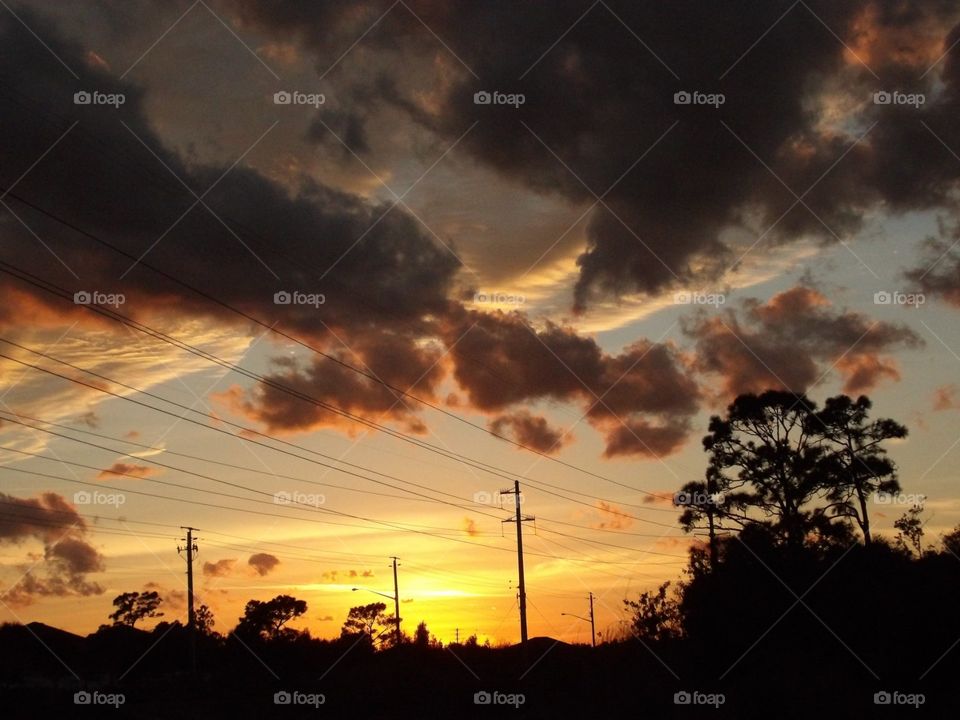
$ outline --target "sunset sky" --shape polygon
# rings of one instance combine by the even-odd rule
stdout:
[[[233,628],[247,601],[292,593],[310,606],[296,625],[320,637],[336,637],[349,608],[394,592],[390,556],[398,556],[404,630],[424,619],[438,639],[518,640],[516,539],[511,496],[497,495],[521,480],[530,635],[589,642],[586,606],[594,593],[598,631],[615,634],[626,617],[622,601],[680,576],[692,538],[680,529],[672,494],[704,473],[706,423],[740,393],[783,387],[822,401],[839,393],[870,396],[874,415],[904,422],[910,435],[889,445],[905,494],[923,494],[928,539],[960,524],[960,457],[960,6],[946,1],[651,3],[591,1],[452,3],[410,0],[313,3],[240,0],[9,2],[0,12],[0,621],[42,622],[84,635],[106,622],[116,594],[150,588],[162,593],[166,620],[186,617],[182,526],[198,527],[197,594],[214,611],[219,632]],[[871,518],[886,535],[908,505],[873,505]]]

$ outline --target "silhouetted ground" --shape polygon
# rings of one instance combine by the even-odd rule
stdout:
[[[683,600],[685,638],[604,644],[594,649],[536,637],[525,647],[492,648],[458,645],[443,649],[408,645],[379,652],[352,640],[322,641],[305,637],[277,642],[200,638],[198,680],[190,677],[188,633],[179,624],[161,625],[152,633],[125,627],[107,628],[84,638],[39,624],[0,627],[0,689],[4,717],[273,718],[295,717],[392,718],[545,718],[631,716],[647,718],[793,718],[956,717],[960,709],[960,615],[960,560],[945,551],[914,560],[884,547],[791,555],[730,545],[720,570],[694,578]],[[74,693],[80,690],[125,696],[122,707],[74,705]],[[878,691],[902,701],[922,692],[922,706],[874,704]],[[302,693],[296,701],[325,700],[320,706],[274,703],[277,692]],[[675,703],[675,693],[687,691],[695,702],[724,700],[720,706]],[[500,704],[475,704],[475,693],[495,693]]]

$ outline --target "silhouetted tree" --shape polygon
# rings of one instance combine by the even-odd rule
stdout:
[[[718,530],[743,530],[747,525],[766,524],[791,547],[798,547],[805,542],[836,544],[853,541],[850,528],[853,520],[863,533],[865,545],[872,542],[868,509],[868,497],[875,492],[895,493],[900,491],[895,465],[887,456],[883,441],[907,436],[907,428],[891,419],[868,420],[871,401],[863,395],[855,401],[844,394],[828,399],[822,411],[804,395],[772,390],[759,395],[740,395],[728,408],[726,418],[713,417],[703,444],[710,457],[704,480],[685,484],[677,502],[685,508],[679,520],[686,531],[705,527],[710,537],[711,562],[715,561]]]
[[[679,597],[676,592],[668,596],[668,589],[671,583],[669,581],[661,584],[656,592],[647,591],[641,594],[637,601],[623,600],[626,607],[634,613],[631,622],[631,629],[636,636],[644,640],[660,641],[682,637],[683,631]]]
[[[920,517],[924,507],[918,504],[913,506],[894,522],[894,527],[899,531],[895,538],[896,545],[907,552],[911,553],[915,551],[918,557],[922,557],[923,522]]]
[[[685,484],[675,498],[675,504],[685,508],[679,519],[680,524],[687,533],[704,526],[708,533],[709,558],[711,567],[716,563],[717,553],[717,536],[723,531],[743,529],[744,524],[752,520],[745,514],[751,498],[748,492],[741,490],[734,490],[735,481],[723,474],[717,466],[710,464],[706,470],[704,481],[693,481]]]
[[[425,648],[430,645],[430,634],[425,621],[421,621],[418,625],[414,634],[413,643],[416,647]]]
[[[941,540],[944,550],[951,553],[960,559],[960,526],[957,526],[954,530],[942,536]]]
[[[195,613],[195,621],[197,630],[204,635],[214,635],[213,627],[216,623],[212,612],[206,604],[201,604],[197,609]]]
[[[288,595],[280,595],[268,601],[251,600],[247,603],[243,617],[239,619],[235,632],[239,635],[273,640],[277,639],[288,638],[296,634],[294,630],[282,627],[288,622],[304,614],[307,609],[307,603]]]
[[[382,647],[396,644],[395,632],[385,632],[389,629],[395,627],[396,619],[391,615],[385,614],[386,604],[381,602],[377,602],[366,605],[354,607],[350,609],[341,631],[342,637],[352,637],[363,636],[371,643],[376,639]]]
[[[811,433],[811,418],[817,407],[805,395],[779,391],[768,391],[759,396],[748,394],[739,396],[728,408],[727,418],[711,417],[708,434],[703,441],[704,448],[710,455],[708,476],[720,493],[732,495],[717,507],[718,515],[741,522],[769,522],[777,533],[791,546],[801,545],[811,524],[813,511],[805,508],[823,489],[822,461],[824,450],[817,436]],[[763,515],[762,521],[749,516],[740,509],[755,508]]]
[[[900,493],[900,486],[896,476],[896,466],[886,455],[886,451],[880,444],[887,440],[907,437],[906,427],[890,419],[880,419],[867,423],[867,415],[873,403],[865,396],[861,396],[855,401],[843,394],[827,400],[823,409],[811,418],[811,433],[822,433],[830,452],[824,464],[831,477],[831,486],[827,493],[828,511],[833,515],[853,518],[862,531],[865,545],[870,545],[872,541],[867,503],[870,495],[877,492]]]
[[[157,611],[162,601],[157,591],[142,592],[134,592],[124,593],[116,597],[113,601],[116,611],[108,616],[117,625],[135,626],[136,622],[149,617],[161,617],[164,613]]]

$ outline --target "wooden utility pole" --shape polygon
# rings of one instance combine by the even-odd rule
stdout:
[[[594,613],[594,605],[593,601],[594,597],[592,592],[590,592],[589,597],[590,613],[589,613],[591,628],[591,632],[592,646],[596,648],[595,622]]]
[[[396,633],[395,638],[397,647],[401,644],[401,628],[400,624],[401,620],[400,615],[397,566],[398,557],[392,556],[393,568],[394,591],[396,626]]]
[[[534,519],[530,517],[521,516],[521,495],[519,487],[519,481],[515,481],[513,490],[500,490],[501,495],[513,494],[515,498],[515,516],[502,522],[515,522],[517,531],[518,568],[519,582],[519,604],[521,635],[521,643],[525,645],[528,639],[526,605],[526,598],[523,557],[522,523]]]
[[[185,551],[187,568],[188,612],[188,629],[190,648],[192,673],[196,676],[197,668],[196,636],[197,632],[194,602],[193,571],[193,562],[198,550],[197,546],[194,542],[192,533],[196,528],[180,526],[188,532],[185,539],[186,546],[182,548],[178,546],[178,553]]]

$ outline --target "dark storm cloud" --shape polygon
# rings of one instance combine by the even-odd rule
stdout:
[[[267,553],[257,553],[250,556],[248,560],[248,565],[252,567],[259,576],[265,576],[275,568],[280,562],[279,558]]]
[[[522,314],[462,312],[445,331],[450,340],[458,337],[457,352],[450,354],[454,361],[454,376],[475,407],[488,412],[497,412],[541,398],[581,403],[587,421],[605,436],[607,457],[633,454],[657,456],[676,450],[687,436],[689,418],[696,412],[701,394],[697,384],[676,349],[669,345],[639,341],[616,356],[605,353],[593,339],[579,336],[571,329],[548,322],[541,328],[535,327]]]
[[[452,4],[413,0],[392,9],[332,71],[331,78],[348,78],[353,91],[363,95],[365,112],[377,101],[401,109],[419,123],[452,142],[476,121],[480,122],[461,144],[478,160],[538,191],[561,194],[574,203],[590,203],[613,187],[590,216],[574,301],[581,309],[594,298],[637,291],[655,293],[667,287],[717,277],[739,254],[723,230],[747,229],[748,244],[771,227],[764,244],[786,242],[807,235],[831,242],[860,229],[865,212],[882,207],[895,212],[951,206],[960,166],[921,123],[921,119],[951,147],[960,148],[960,129],[954,121],[960,106],[960,46],[954,47],[934,72],[926,72],[959,36],[957,4],[946,0],[850,2],[815,0],[802,4],[740,0],[724,3],[613,2],[592,6],[588,0],[541,3],[495,2]],[[295,37],[314,54],[321,74],[390,7],[390,0],[314,4],[237,0],[222,3],[247,26],[284,38]],[[527,101],[519,108],[473,104],[478,89],[523,93]],[[922,108],[871,103],[874,91],[925,92]],[[720,109],[673,104],[679,90],[725,94]],[[351,68],[359,62],[369,71],[357,80]],[[860,144],[853,142],[877,122]],[[677,122],[656,148],[648,149]],[[650,150],[632,171],[631,163]]]
[[[915,332],[904,325],[871,320],[862,314],[835,308],[823,294],[811,288],[799,286],[774,296],[765,304],[753,299],[745,301],[740,312],[730,309],[719,315],[688,318],[683,325],[684,334],[696,341],[697,369],[703,373],[720,375],[724,399],[744,393],[758,393],[768,389],[784,389],[804,393],[834,367],[845,379],[845,392],[868,391],[884,377],[899,379],[894,362],[881,354],[897,349],[922,347],[923,342]]]
[[[29,604],[39,597],[50,596],[85,596],[103,593],[103,587],[87,579],[87,575],[104,569],[103,557],[86,539],[88,527],[84,520],[64,498],[56,493],[46,492],[35,498],[22,498],[0,493],[0,544],[19,545],[32,539],[43,543],[43,558],[30,557],[20,570],[22,577],[12,586],[4,589],[3,596],[8,602],[23,605]]]
[[[516,442],[548,454],[559,452],[572,438],[559,429],[551,427],[544,417],[532,415],[529,411],[520,410],[513,413],[500,416],[489,423],[490,430],[500,435],[511,435]]]
[[[930,238],[926,244],[926,251],[921,263],[916,267],[907,271],[906,276],[914,288],[934,298],[939,298],[956,308],[960,308],[960,242],[960,227],[954,226],[950,230],[941,222],[940,238]]]
[[[737,255],[722,232],[732,226],[765,229],[778,220],[768,242],[784,242],[809,233],[829,240],[859,228],[863,212],[882,206],[898,211],[949,205],[960,167],[920,120],[947,143],[960,148],[960,56],[955,48],[921,86],[929,100],[919,109],[870,104],[875,89],[921,87],[916,78],[947,46],[953,3],[811,3],[795,7],[720,81],[719,76],[789,8],[788,3],[642,3],[598,5],[552,47],[589,5],[579,2],[453,4],[410,1],[409,6],[449,45],[449,51],[401,4],[330,73],[354,107],[344,104],[326,119],[360,154],[377,147],[367,125],[375,113],[401,113],[449,143],[480,121],[458,148],[527,188],[585,206],[618,182],[591,214],[574,300],[580,308],[598,296],[666,288],[719,275]],[[553,322],[535,326],[521,315],[477,314],[450,300],[459,264],[405,212],[302,178],[283,185],[239,161],[236,167],[203,165],[164,145],[147,118],[143,92],[113,76],[36,14],[24,15],[52,50],[82,76],[78,81],[12,17],[0,15],[0,134],[0,179],[8,186],[48,150],[14,190],[99,235],[247,312],[291,330],[399,387],[433,399],[448,367],[476,410],[514,418],[529,401],[576,401],[605,440],[605,456],[660,456],[680,448],[702,396],[693,371],[722,374],[729,392],[776,380],[713,319],[696,319],[686,326],[701,356],[689,361],[672,345],[641,341],[616,354],[605,353],[594,340]],[[911,332],[881,323],[848,359],[838,357],[870,323],[863,316],[829,310],[811,295],[788,294],[722,317],[790,387],[806,387],[834,360],[850,387],[866,388],[898,371],[880,352],[917,343]],[[38,237],[7,213],[0,214],[1,259],[44,270],[44,277],[67,288],[125,292],[124,313],[237,322],[236,316],[139,267],[119,281],[132,263],[24,207],[11,196],[5,199]],[[268,3],[224,0],[216,5],[244,28],[307,47],[323,73],[390,6],[388,2]],[[268,377],[324,402],[424,429],[409,407],[388,390],[326,361],[277,360]],[[231,407],[279,431],[345,424],[336,415],[267,384],[224,394]],[[0,324],[17,327],[90,318],[89,314],[0,275]],[[824,129],[826,89],[862,104],[834,129]],[[682,89],[723,92],[728,100],[719,109],[674,105],[673,94]],[[473,93],[480,89],[524,92],[528,101],[519,108],[474,105]],[[261,120],[235,148],[238,158],[277,118],[270,98],[264,96]],[[73,104],[75,91],[125,94],[121,107]],[[322,305],[275,305],[280,290],[324,293]],[[882,76],[879,83],[820,22],[825,22]],[[196,200],[163,165],[203,197],[220,219],[198,204],[168,231]],[[818,182],[800,205],[764,164],[799,194]],[[454,353],[424,342],[435,335]],[[877,120],[864,143],[851,142]],[[43,243],[82,279],[75,279]],[[481,76],[475,80],[454,54]],[[620,20],[644,38],[647,50]]]
[[[628,417],[632,434],[676,433],[677,421],[665,417],[676,410],[685,416],[695,411],[695,385],[669,369],[673,354],[660,348],[631,371],[668,372],[657,386],[627,372],[633,351],[613,359],[601,352],[595,341],[555,325],[531,335],[526,322],[470,314],[448,299],[458,264],[447,250],[436,245],[403,211],[369,203],[306,179],[293,192],[240,163],[234,169],[192,164],[162,144],[145,115],[141,91],[84,62],[84,49],[64,39],[38,15],[28,18],[54,52],[82,76],[79,82],[11,18],[0,20],[4,51],[0,59],[9,111],[0,116],[0,132],[18,141],[0,145],[4,182],[11,183],[48,149],[53,148],[18,184],[14,190],[138,256],[148,251],[147,260],[242,309],[313,338],[351,364],[366,367],[385,382],[432,399],[445,371],[442,346],[423,340],[438,332],[448,348],[477,320],[486,331],[467,333],[463,350],[499,364],[520,359],[499,375],[518,379],[519,385],[494,384],[456,360],[457,375],[478,409],[497,412],[536,398],[592,400],[609,390],[600,407],[590,412],[589,421],[611,434]],[[67,266],[83,278],[80,282],[11,216],[4,216],[4,259],[46,270],[46,278],[70,288],[125,293],[123,312],[138,316],[164,313],[177,318],[201,317],[236,322],[235,316],[139,267],[120,282],[130,263],[90,240],[49,222],[8,197],[8,202]],[[412,432],[425,430],[408,405],[386,388],[325,360],[302,361],[278,358],[268,378],[341,408],[401,422]],[[235,388],[225,395],[232,407],[276,430],[304,430],[323,425],[348,425],[335,414],[280,391],[268,381],[247,392]],[[17,301],[7,305],[2,319],[16,325],[89,318],[88,313],[2,278],[0,288]],[[196,201],[162,165],[166,165],[199,193],[215,186],[203,200],[232,228],[232,234],[202,206],[196,207],[164,237],[164,233]],[[325,293],[325,302],[318,305],[274,305],[278,289]],[[121,106],[74,105],[74,92],[91,91],[125,96]],[[264,97],[263,127],[250,128],[250,144],[271,126],[273,105]],[[243,243],[259,254],[282,279],[275,280]],[[155,150],[162,164],[143,147],[134,135]]]
[[[260,318],[322,339],[328,336],[327,328],[363,327],[425,328],[425,316],[443,311],[457,263],[449,251],[428,239],[413,218],[387,204],[374,204],[303,177],[288,189],[247,166],[241,156],[281,117],[269,96],[252,100],[263,103],[262,122],[236,145],[236,167],[198,164],[165,147],[146,117],[142,90],[85,61],[84,49],[63,37],[41,16],[26,12],[26,20],[65,63],[81,76],[78,81],[9,13],[0,17],[0,93],[4,101],[0,132],[7,140],[0,148],[0,179],[7,187],[48,151],[12,191],[139,257]],[[2,259],[45,270],[44,278],[73,290],[125,293],[124,311],[138,315],[165,310],[180,315],[212,316],[236,323],[236,316],[143,268],[135,268],[121,280],[133,262],[48,220],[10,197],[4,200],[36,234],[36,238],[6,210],[2,219],[5,241]],[[81,310],[34,292],[34,303],[44,305],[60,317],[90,318]],[[324,295],[322,303],[276,305],[275,293],[282,291]],[[123,104],[74,104],[75,92],[94,92],[125,97]],[[0,319],[7,324],[20,320],[6,307]],[[1,291],[11,293],[12,282],[4,275]],[[197,201],[178,178],[204,200],[189,210]]]
[[[125,294],[120,312],[149,321],[158,316],[171,320],[201,318],[245,326],[248,322],[218,305],[139,266],[125,276],[133,261],[47,219],[13,198],[18,194],[179,278],[253,316],[343,355],[350,364],[366,363],[382,378],[407,388],[426,376],[415,388],[428,393],[442,371],[431,367],[437,352],[419,347],[418,338],[430,334],[435,317],[445,313],[458,262],[400,208],[374,203],[303,177],[292,191],[239,161],[235,167],[195,164],[164,145],[147,118],[141,89],[85,62],[83,48],[65,39],[40,15],[23,16],[60,58],[81,77],[77,79],[9,14],[0,15],[0,95],[4,99],[0,136],[11,140],[0,144],[0,182],[8,187],[36,162],[6,198],[0,221],[4,240],[0,259],[42,272],[43,278],[74,292],[78,290]],[[12,327],[61,325],[75,320],[112,329],[119,327],[83,309],[0,274],[0,325]],[[284,378],[324,400],[362,412],[392,412],[393,394],[325,361],[299,371],[282,369]],[[263,390],[264,420],[271,426],[305,427],[323,423],[314,406]],[[252,146],[279,116],[270,96],[264,96],[262,121],[242,141]],[[94,92],[125,97],[120,106],[74,103],[75,92]],[[299,292],[316,302],[277,304],[277,293]],[[419,427],[402,403],[392,413]],[[283,419],[271,419],[268,409],[282,403]],[[196,200],[175,175],[204,199],[190,211]],[[247,147],[235,149],[238,160]]]
[[[293,360],[278,360],[273,371],[267,374],[267,380],[248,393],[237,386],[215,397],[222,401],[234,412],[263,423],[272,431],[304,431],[323,426],[341,427],[351,433],[360,431],[362,426],[329,409],[331,404],[345,412],[367,414],[376,419],[401,421],[410,431],[421,432],[425,429],[415,415],[419,407],[384,385],[321,357],[303,365]],[[385,332],[358,337],[348,352],[340,353],[345,362],[364,368],[369,375],[393,386],[424,398],[431,398],[444,373],[440,360],[443,352],[435,343],[420,348],[407,337]],[[278,388],[278,384],[292,388],[300,397]],[[302,396],[313,398],[317,403],[304,401]]]
[[[231,573],[236,562],[236,559],[222,559],[215,562],[206,562],[203,564],[202,571],[205,576],[216,577],[224,577]]]
[[[158,469],[146,465],[117,461],[111,467],[100,471],[97,476],[97,480],[117,480],[118,476],[125,477],[133,476],[140,478],[147,478],[159,473]]]

